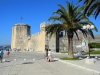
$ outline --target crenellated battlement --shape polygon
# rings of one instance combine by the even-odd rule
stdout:
[[[33,36],[38,36],[42,33],[41,32],[37,32],[37,33],[30,35]]]

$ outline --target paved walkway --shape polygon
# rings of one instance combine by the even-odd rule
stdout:
[[[85,64],[82,59],[82,61],[77,60],[79,61],[59,61],[47,62],[43,59],[38,59],[40,60],[29,60],[23,61],[25,60],[12,61],[8,61],[1,63],[0,64],[0,75],[100,75],[100,74],[93,71],[90,71],[86,69],[81,68],[71,65],[67,64],[69,63],[81,65],[83,65],[87,67],[88,65],[88,67],[92,67],[93,69],[93,66],[95,70],[96,68],[96,66],[98,71],[99,70],[100,72],[99,67],[100,69],[99,65],[100,66],[99,62],[98,62],[94,64]],[[64,64],[65,62],[69,62],[65,64]],[[97,66],[98,65],[98,68]]]
[[[68,65],[69,65],[80,68],[80,69],[84,69],[92,72],[97,73],[100,75],[100,59],[94,61],[96,62],[92,63],[91,62],[89,63],[86,62],[87,59],[83,59],[81,60],[74,60],[76,61],[72,60],[59,60],[59,61],[64,63]]]
[[[40,53],[22,52],[16,53],[18,52],[12,52],[10,56],[11,57],[6,57],[6,55],[3,57],[7,60],[2,63],[0,63],[0,75],[100,75],[100,59],[99,59],[93,64],[89,64],[85,63],[85,59],[81,60],[73,61],[75,60],[56,60],[58,58],[60,57],[64,57],[67,55],[61,56],[61,54],[57,54],[56,56],[56,52],[54,55],[53,53],[53,57],[55,57],[52,59],[56,61],[48,62],[47,63],[44,59],[43,52],[42,54]],[[15,58],[19,60],[15,61]],[[28,60],[23,60],[26,58]],[[55,59],[54,58],[56,57],[58,57]],[[34,59],[35,57],[36,59],[36,60]]]

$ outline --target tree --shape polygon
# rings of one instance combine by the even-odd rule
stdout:
[[[83,34],[87,36],[87,31],[83,29],[82,30],[82,26],[87,24],[91,25],[95,25],[90,21],[89,20],[87,17],[83,17],[82,14],[83,10],[82,9],[84,8],[77,6],[79,5],[76,5],[72,3],[66,2],[67,7],[65,9],[62,5],[58,4],[59,8],[60,7],[57,11],[53,12],[53,15],[48,19],[50,20],[54,20],[54,23],[49,24],[51,25],[46,26],[46,35],[50,34],[48,35],[52,36],[54,33],[57,37],[58,35],[61,31],[65,31],[65,32],[67,36],[66,36],[68,39],[68,58],[74,58],[73,53],[73,36],[75,33],[78,39],[80,39],[78,37],[77,30],[80,30]],[[92,31],[90,29],[90,32],[93,38],[94,38]],[[95,26],[95,30],[98,30],[96,28]],[[57,15],[54,15],[55,14]]]
[[[95,18],[96,19],[100,12],[100,0],[85,0],[84,1],[83,5],[84,9],[83,15],[85,16],[86,14],[88,16],[93,15]],[[84,0],[78,0],[80,1],[78,2],[82,1]]]

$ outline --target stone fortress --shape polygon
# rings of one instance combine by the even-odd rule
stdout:
[[[53,52],[60,52],[67,51],[68,49],[68,40],[64,32],[62,32],[58,35],[60,36],[52,36],[51,38],[46,36],[45,27],[50,24],[46,23],[48,22],[44,22],[40,24],[40,32],[36,33],[31,35],[30,32],[30,28],[31,28],[28,24],[18,23],[20,24],[15,24],[12,28],[12,38],[11,45],[11,49],[20,49],[22,51],[40,51],[44,52],[45,50],[45,48],[51,49]],[[79,38],[80,40],[77,39],[75,35],[74,34],[73,43],[73,47],[74,49],[72,50],[77,51],[78,49],[80,50],[84,50],[88,51],[88,42],[100,42],[99,40],[100,36],[100,35],[95,35],[95,39],[92,39],[88,34],[88,38],[83,36],[83,34],[79,31],[78,30],[79,36]],[[85,47],[84,49],[80,47],[80,49],[78,48],[77,50],[76,46],[81,46],[82,44],[83,39],[85,42]]]

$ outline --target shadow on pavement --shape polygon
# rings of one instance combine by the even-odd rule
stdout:
[[[25,63],[21,63],[24,64],[33,64],[35,62],[23,62]]]
[[[55,62],[59,60],[53,60],[50,62]]]
[[[6,60],[5,62],[12,62],[10,60]]]

